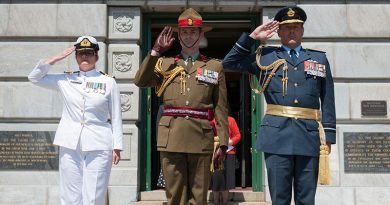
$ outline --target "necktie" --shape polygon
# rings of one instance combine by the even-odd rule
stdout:
[[[193,64],[192,58],[193,57],[189,56],[187,62],[187,66],[190,66],[190,68]]]
[[[297,60],[298,59],[296,55],[296,51],[293,49],[291,49],[290,52],[291,57],[293,64],[295,64]]]

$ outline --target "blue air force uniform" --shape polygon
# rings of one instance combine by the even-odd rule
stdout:
[[[283,96],[282,80],[283,74],[283,69],[278,69],[269,84],[264,94],[267,104],[271,104],[319,109],[321,108],[322,114],[322,122],[326,135],[326,141],[333,144],[336,142],[334,91],[334,86],[330,68],[328,61],[324,52],[301,48],[298,58],[294,65],[289,54],[284,47],[266,47],[262,49],[261,58],[261,65],[268,65],[279,59],[285,59],[288,64],[288,82],[285,96]],[[265,152],[287,155],[300,155],[317,157],[319,154],[319,148],[318,124],[315,120],[297,119],[297,120],[279,116],[265,115],[262,121],[258,138],[256,144],[256,148]],[[223,62],[223,68],[231,70],[250,73],[259,76],[260,72],[255,60],[255,54],[250,54],[251,47],[256,42],[245,32],[236,43],[233,48],[225,58]],[[305,64],[324,65],[326,71],[305,71]]]
[[[327,143],[336,144],[336,121],[334,97],[334,85],[329,64],[324,52],[307,49],[299,46],[292,53],[287,46],[275,47],[264,47],[259,54],[260,58],[260,67],[269,66],[275,62],[284,59],[286,64],[281,64],[274,74],[269,71],[260,72],[260,68],[256,61],[256,54],[251,54],[251,48],[255,41],[245,32],[222,61],[224,69],[250,73],[260,77],[261,81],[272,75],[268,85],[264,91],[264,96],[267,103],[266,113],[260,126],[255,148],[264,152],[265,161],[267,170],[270,194],[273,205],[290,205],[292,196],[292,187],[294,191],[294,200],[296,205],[314,205],[317,180],[321,184],[330,184]],[[288,23],[304,23],[306,16],[305,12],[299,7],[285,7],[276,14],[275,19],[280,25]]]

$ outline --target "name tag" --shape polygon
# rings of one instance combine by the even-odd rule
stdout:
[[[304,70],[306,73],[307,74],[324,78],[326,77],[326,66],[317,62],[318,61],[310,60],[306,60],[308,61],[304,61]]]
[[[70,80],[71,83],[80,84],[82,84],[82,82],[77,80]]]
[[[196,71],[196,75],[195,77],[198,81],[203,82],[214,84],[218,84],[218,75],[219,73],[215,71],[199,68],[198,67]]]

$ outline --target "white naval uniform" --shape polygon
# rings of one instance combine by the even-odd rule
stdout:
[[[51,66],[40,61],[28,76],[30,81],[39,86],[59,91],[63,99],[63,111],[61,119],[55,135],[54,144],[60,146],[60,196],[62,205],[105,205],[108,181],[111,169],[112,155],[112,149],[123,150],[122,139],[123,138],[120,96],[115,79],[102,74],[95,69],[87,72],[80,71],[68,74],[47,74]],[[110,116],[111,123],[108,121]]]

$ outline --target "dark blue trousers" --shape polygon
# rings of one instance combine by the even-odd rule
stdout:
[[[292,189],[293,187],[295,205],[315,205],[315,195],[317,186],[319,158],[315,157],[295,155],[281,155],[268,153],[264,153],[268,177],[268,181],[272,204],[273,205],[290,205],[292,196]]]

